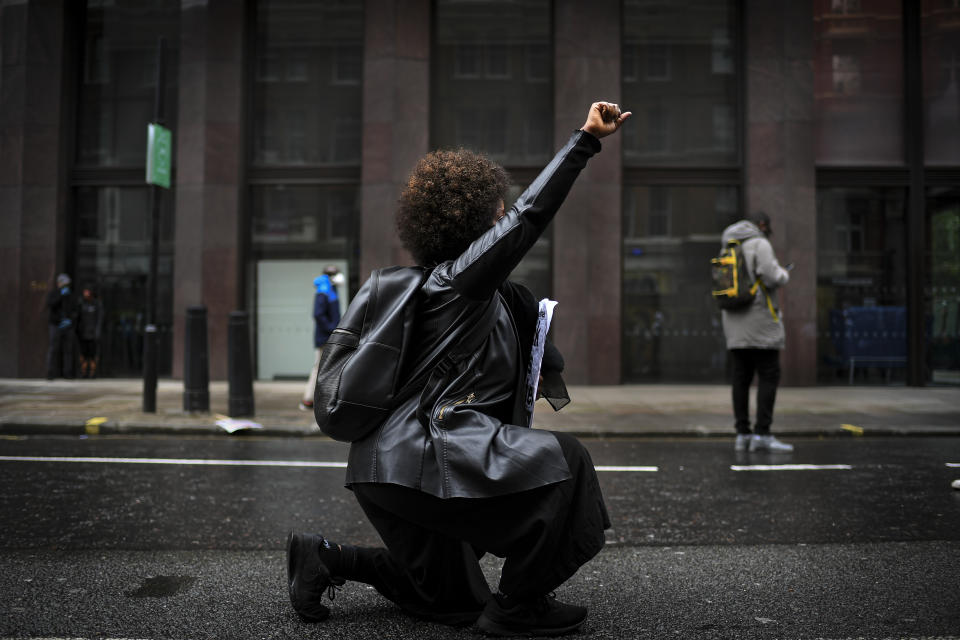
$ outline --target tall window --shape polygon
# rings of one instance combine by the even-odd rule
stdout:
[[[467,148],[484,153],[507,169],[515,186],[510,194],[512,202],[554,153],[553,120],[552,16],[550,0],[484,0],[473,2],[437,0],[435,7],[434,49],[432,55],[431,148]],[[550,236],[548,232],[528,254],[511,277],[528,286],[538,298],[551,294]]]
[[[116,0],[112,2],[87,2],[81,48],[78,52],[79,82],[76,153],[71,174],[76,290],[89,286],[101,297],[105,313],[98,373],[105,375],[138,375],[141,367],[142,342],[150,246],[149,218],[151,210],[148,186],[144,185],[147,125],[154,117],[158,37],[166,38],[165,122],[176,132],[177,83],[180,1],[166,0],[145,3],[132,0]],[[159,373],[170,374],[172,337],[173,189],[164,193],[161,214],[157,321],[159,340]]]
[[[250,165],[248,295],[255,308],[258,378],[306,377],[313,363],[313,280],[329,265],[338,267],[347,283],[339,288],[342,309],[358,284],[361,135],[364,24],[362,0],[319,2],[308,0],[257,0],[252,65],[252,128]]]
[[[739,106],[738,70],[736,64],[737,38],[735,2],[731,0],[707,3],[689,0],[667,3],[653,3],[640,0],[625,0],[623,25],[623,102],[634,114],[632,126],[624,129],[624,159],[626,166],[706,167],[719,166],[738,166],[740,149],[733,142],[733,117]]]
[[[257,5],[253,92],[250,235],[253,260],[322,259],[345,261],[354,265],[358,248],[359,188],[361,145],[363,13],[361,0],[321,3],[304,0],[258,0]]]
[[[819,377],[822,383],[854,381],[858,383],[904,381],[907,350],[906,281],[906,191],[902,188],[821,187],[818,192],[817,211],[818,245],[817,293]]]
[[[926,360],[927,382],[960,385],[960,185],[957,180],[957,170],[960,166],[960,40],[960,3],[955,0],[924,0],[922,4],[922,54],[925,134],[924,141],[926,171],[925,220],[929,251],[926,263],[928,276],[926,285],[927,349]]]
[[[904,41],[901,3],[882,0],[833,1],[817,4],[814,13],[814,98],[816,122],[817,202],[817,275],[818,379],[821,383],[866,384],[904,383],[908,374],[908,261],[907,254],[909,177],[904,142]]]
[[[941,0],[924,0],[922,18],[922,55],[924,98],[925,152],[925,164],[932,166],[960,166],[960,31],[956,26],[960,21],[960,3]]]
[[[624,7],[622,102],[634,114],[630,125],[622,130],[624,150],[623,243],[623,381],[722,381],[725,373],[726,351],[718,312],[711,299],[704,266],[718,252],[721,230],[742,216],[740,209],[740,171],[739,22],[735,1],[703,3],[692,0],[668,3],[625,0]]]
[[[818,2],[814,17],[816,70],[814,92],[817,127],[816,159],[819,165],[902,165],[904,158],[903,135],[903,26],[900,3],[883,0],[832,0],[828,3]]]
[[[493,0],[473,2],[438,0],[435,10],[435,47],[432,57],[433,96],[431,114],[431,146],[438,148],[466,147],[483,152],[506,167],[541,167],[552,155],[553,92],[552,75],[551,12],[549,0]]]
[[[928,224],[927,232],[930,239],[928,296],[927,314],[929,318],[927,365],[930,383],[960,385],[960,187],[936,187],[928,190],[926,203]]]
[[[362,2],[315,3],[304,0],[262,0],[257,4],[253,160],[253,166],[357,166],[360,159],[360,107],[362,71]]]
[[[960,5],[952,0],[928,0],[918,3],[861,0],[818,5],[815,14],[815,102],[817,119],[819,379],[825,381],[881,384],[912,383],[960,384],[957,323],[958,287],[956,260],[960,150],[960,106],[957,87],[960,38],[955,26],[960,18]],[[907,255],[908,239],[922,235],[925,239],[925,255]],[[912,78],[920,78],[922,91],[908,88]]]

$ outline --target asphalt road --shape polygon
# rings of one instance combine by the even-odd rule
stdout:
[[[960,493],[949,486],[960,474],[959,438],[795,440],[797,451],[789,455],[734,455],[731,440],[588,440],[613,521],[606,549],[557,592],[560,598],[587,604],[592,614],[579,636],[599,638],[938,638],[960,636]],[[286,530],[320,530],[333,540],[373,546],[378,539],[342,483],[346,446],[315,439],[283,438],[40,437],[0,439],[0,638],[477,638],[476,629],[452,629],[410,620],[364,585],[348,584],[333,603],[333,618],[318,625],[303,625],[293,614],[286,599],[282,548]],[[496,585],[497,559],[483,559],[490,583]]]

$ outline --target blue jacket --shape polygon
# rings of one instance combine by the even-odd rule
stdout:
[[[313,315],[315,327],[314,334],[314,344],[315,348],[320,348],[326,343],[334,329],[336,328],[340,320],[340,311],[339,302],[326,294],[319,292],[315,294],[313,311]]]

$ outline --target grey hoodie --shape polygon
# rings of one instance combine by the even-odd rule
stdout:
[[[777,288],[789,282],[789,273],[779,265],[770,243],[757,226],[748,220],[742,220],[724,229],[720,244],[724,247],[730,239],[741,239],[744,257],[751,279],[758,276],[769,294],[769,302],[773,307],[775,315],[771,312],[767,296],[760,287],[751,305],[745,309],[730,311],[722,310],[722,321],[728,349],[747,348],[775,349],[782,350],[785,345],[785,334],[777,300]]]

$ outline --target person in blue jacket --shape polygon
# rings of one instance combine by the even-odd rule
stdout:
[[[319,365],[323,347],[340,321],[340,304],[336,289],[331,279],[339,273],[335,266],[327,266],[322,275],[316,277],[313,282],[315,289],[313,310],[315,359],[300,405],[301,410],[311,410],[313,406],[313,399]]]

